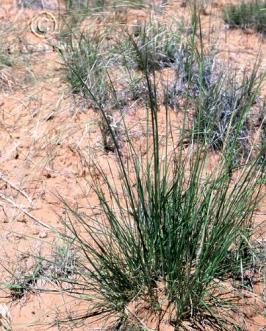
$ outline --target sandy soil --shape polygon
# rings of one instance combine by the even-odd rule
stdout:
[[[3,266],[7,266],[14,271],[26,265],[29,267],[32,261],[26,253],[45,254],[57,240],[51,228],[62,228],[60,218],[65,214],[57,195],[61,195],[71,204],[78,204],[82,211],[88,211],[88,200],[92,205],[95,201],[88,184],[89,178],[88,168],[80,156],[84,154],[89,162],[90,157],[96,158],[104,167],[107,158],[112,158],[104,152],[96,115],[91,109],[87,109],[73,100],[62,77],[60,61],[47,39],[37,37],[30,32],[29,23],[38,10],[22,9],[17,8],[12,1],[2,0],[0,6],[0,29],[4,29],[5,41],[3,46],[9,48],[11,55],[16,57],[15,66],[6,72],[0,84],[0,245],[0,280],[4,280],[8,275]],[[203,16],[203,25],[218,46],[221,58],[233,63],[241,69],[250,68],[260,53],[262,61],[262,68],[266,70],[266,44],[259,35],[249,31],[229,30],[223,23],[219,16],[219,10],[224,1],[218,1],[208,9],[209,15]],[[8,303],[14,331],[45,330],[48,322],[52,321],[60,310],[78,306],[77,302],[62,295],[39,293],[27,294],[23,299],[13,302],[1,297],[7,293],[2,293],[0,299],[0,303]],[[167,19],[187,19],[186,8],[180,7],[180,1],[171,1],[165,15]],[[254,309],[249,312],[248,330],[263,330],[265,319]],[[75,326],[53,326],[50,330],[103,330],[102,324],[97,323],[91,326],[81,327]],[[265,200],[254,219],[255,224],[266,221]],[[132,111],[129,115],[132,122],[138,123],[138,112]],[[262,290],[262,283],[255,289],[260,297]],[[140,124],[135,130],[139,136],[143,129]],[[266,96],[266,85],[261,93]],[[136,12],[128,15],[134,17]]]

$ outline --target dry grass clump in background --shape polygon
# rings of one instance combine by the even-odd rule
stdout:
[[[127,65],[143,71],[144,69],[155,70],[170,67],[175,62],[180,41],[180,35],[178,31],[173,29],[170,27],[155,21],[156,22],[150,22],[143,24],[135,25],[133,34],[128,34],[119,46],[124,52],[124,59],[127,63]]]
[[[140,26],[139,33],[129,34],[123,30],[123,38],[122,42],[107,42],[105,30],[94,34],[69,31],[68,36],[60,41],[62,46],[58,49],[63,59],[66,78],[74,94],[78,94],[83,96],[95,110],[99,110],[99,104],[103,107],[111,125],[117,126],[113,119],[113,109],[122,106],[140,99],[147,99],[148,90],[140,76],[134,73],[135,69],[146,64],[140,62],[138,52],[145,53],[149,68],[153,67],[159,69],[170,65],[174,60],[174,56],[179,38],[178,34],[157,23],[150,24]],[[111,73],[117,71],[124,70],[128,78],[126,86],[117,90],[110,80]],[[108,137],[108,130],[100,114],[100,124],[105,150],[110,151],[114,150],[110,137]],[[117,137],[119,129],[116,127]]]
[[[79,25],[83,21],[92,16],[96,17],[100,20],[103,20],[110,15],[114,17],[116,21],[119,18],[125,17],[127,14],[127,10],[132,8],[139,9],[146,7],[150,5],[150,0],[146,4],[141,0],[123,0],[119,1],[115,0],[80,0],[76,1],[72,0],[66,0],[65,3],[66,10],[62,16],[63,25],[67,25],[61,33],[62,34],[68,33],[67,28],[71,26],[73,28]]]
[[[255,65],[251,74],[244,74],[241,81],[237,78],[235,74],[229,71],[218,69],[214,66],[212,69],[213,76],[211,76],[209,81],[202,82],[197,104],[194,124],[195,138],[199,138],[207,141],[211,148],[216,149],[223,149],[235,142],[235,159],[249,156],[252,150],[252,134],[254,131],[250,117],[252,110],[258,99],[260,88],[265,76],[258,73],[258,67]]]
[[[5,288],[9,290],[7,296],[13,301],[21,299],[30,292],[39,292],[43,290],[45,283],[55,284],[58,285],[58,278],[61,281],[68,278],[72,278],[76,262],[76,256],[72,248],[68,245],[61,245],[55,244],[52,248],[51,256],[44,256],[43,254],[33,255],[28,254],[21,262],[16,265],[14,270],[9,269],[7,270],[9,275],[6,279],[4,284]]]
[[[0,51],[0,90],[7,92],[12,89],[14,82],[10,73],[12,65],[14,64],[14,60],[12,56],[7,52],[5,39],[5,30],[10,27],[5,25],[6,24],[1,24],[0,27],[0,36],[1,40]]]
[[[103,67],[105,64],[102,52],[101,43],[103,41],[96,38],[88,37],[84,34],[77,34],[72,34],[66,39],[62,48],[59,48],[60,53],[64,61],[65,66],[66,78],[70,85],[74,94],[81,94],[89,98],[88,93],[84,88],[83,82],[89,86],[89,88],[97,97],[98,102],[104,103],[106,96],[106,91],[105,87],[106,79],[106,75]]]
[[[258,32],[266,34],[266,0],[255,0],[245,1],[241,0],[239,4],[231,4],[227,6],[223,9],[223,16],[225,23],[229,24],[230,27],[239,27],[243,29],[250,28],[254,28]]]
[[[85,10],[94,12],[101,11],[108,11],[115,10],[120,7],[128,7],[137,8],[141,7],[145,5],[145,1],[139,0],[123,0],[119,1],[115,0],[65,0],[66,4],[66,9],[71,11],[76,10]]]

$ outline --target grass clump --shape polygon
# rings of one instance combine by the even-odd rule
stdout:
[[[64,62],[64,67],[67,81],[71,87],[73,94],[78,94],[83,96],[88,100],[90,100],[96,108],[95,99],[91,97],[93,93],[97,100],[97,103],[104,104],[108,100],[107,77],[105,67],[105,61],[101,46],[102,39],[100,38],[87,36],[82,33],[74,34],[71,33],[68,38],[66,38],[62,47],[58,49]],[[86,85],[88,89],[84,88],[84,84]],[[89,94],[87,90],[91,91]]]
[[[176,55],[180,41],[180,36],[178,32],[158,22],[150,23],[138,24],[134,27],[133,33],[128,33],[123,41],[119,46],[120,51],[122,49],[127,65],[136,69],[143,70],[147,69],[150,70],[156,70],[171,66],[175,61]]]
[[[3,53],[0,49],[0,70],[5,67],[12,67],[13,63],[13,59],[7,54],[3,51]]]
[[[106,55],[104,46],[101,44],[106,40],[99,35],[92,37],[81,33],[70,34],[61,48],[58,49],[64,62],[64,66],[66,79],[71,87],[73,94],[81,95],[88,103],[88,105],[98,112],[99,116],[99,125],[103,140],[103,145],[106,152],[114,151],[114,146],[106,122],[103,118],[102,113],[99,109],[104,109],[106,119],[108,119],[108,123],[112,126],[118,139],[119,136],[119,126],[114,119],[114,110],[119,104],[124,102],[116,92],[110,81],[110,77],[107,68],[109,59],[109,55]]]
[[[194,121],[194,137],[204,140],[209,144],[212,149],[221,150],[234,142],[235,146],[234,151],[236,159],[242,156],[247,157],[251,150],[252,140],[251,136],[252,130],[251,122],[249,118],[252,108],[256,102],[259,94],[260,89],[264,76],[258,73],[258,67],[255,65],[251,74],[245,74],[240,82],[236,75],[225,71],[221,72],[214,77],[210,76],[211,79],[200,84],[201,88],[200,92],[197,98],[196,111]]]
[[[259,95],[262,84],[265,80],[265,72],[260,72],[259,63],[255,63],[251,73],[247,71],[242,74],[232,68],[225,67],[223,63],[216,58],[215,50],[212,49],[206,53],[201,41],[202,48],[198,51],[195,51],[195,41],[193,37],[188,42],[182,43],[177,52],[174,66],[175,74],[174,82],[167,86],[164,92],[164,103],[177,110],[180,109],[179,102],[184,103],[184,99],[190,99],[190,106],[194,111],[192,130],[193,132],[192,137],[209,145],[212,150],[221,150],[234,142],[234,159],[236,160],[242,157],[247,157],[250,152],[252,144],[252,133],[254,133],[254,124],[252,124],[251,115],[254,107],[262,108],[259,104]]]
[[[112,31],[114,34],[118,33],[123,35],[122,41],[113,41],[109,42],[107,35],[110,31],[98,31],[98,33],[87,33],[75,32],[70,29],[67,34],[62,40],[62,46],[58,49],[63,60],[66,78],[72,89],[72,93],[82,95],[89,100],[97,99],[99,103],[112,103],[111,107],[116,107],[118,103],[123,103],[127,102],[122,98],[123,92],[125,97],[124,99],[135,100],[142,98],[145,93],[145,89],[142,78],[134,72],[136,68],[142,71],[147,67],[150,71],[172,66],[177,59],[177,55],[180,39],[180,35],[176,32],[168,28],[156,21],[155,23],[140,24],[135,26],[132,33],[120,29]],[[123,89],[128,91],[115,91],[108,76],[114,70],[115,74],[123,71],[128,78],[128,86]],[[94,103],[95,108],[97,108],[95,101]],[[86,85],[87,89],[83,87]]]
[[[239,27],[244,29],[247,28],[254,28],[255,30],[264,34],[266,33],[266,0],[253,0],[246,2],[242,1],[238,4],[231,4],[225,7],[223,11],[223,15],[224,21],[232,27]]]
[[[117,329],[122,325],[138,320],[138,311],[132,313],[132,306],[147,307],[157,321],[158,329],[166,313],[169,322],[177,331],[188,322],[192,325],[207,325],[223,331],[234,325],[233,314],[221,319],[221,310],[229,308],[231,298],[227,286],[232,290],[232,298],[236,294],[232,288],[233,278],[238,264],[241,274],[252,234],[252,218],[259,199],[260,188],[264,180],[265,163],[260,162],[260,155],[252,159],[248,154],[241,169],[235,166],[235,154],[239,142],[245,138],[247,126],[246,117],[256,99],[261,81],[258,75],[257,67],[239,83],[235,75],[222,74],[216,70],[214,58],[205,56],[203,42],[197,47],[195,28],[189,43],[181,47],[179,35],[154,26],[146,26],[127,35],[123,56],[127,69],[137,68],[142,77],[132,77],[133,92],[140,93],[135,89],[141,81],[140,92],[144,91],[147,116],[147,128],[141,148],[143,153],[138,150],[130,136],[121,104],[116,102],[118,93],[107,69],[106,60],[97,39],[92,41],[83,36],[73,40],[62,53],[70,83],[75,93],[82,93],[93,102],[99,113],[105,134],[111,142],[116,158],[116,164],[109,164],[108,173],[95,162],[97,174],[92,187],[98,199],[97,214],[83,215],[65,203],[68,214],[65,224],[69,232],[64,237],[67,243],[71,243],[78,255],[74,268],[75,281],[71,280],[69,292],[89,302],[92,313],[85,316],[112,315]],[[164,122],[165,128],[162,133],[159,93],[155,70],[169,66],[176,69],[176,76],[182,86],[178,90],[184,105],[195,111],[195,118],[190,137],[191,144],[187,146],[187,108],[184,112],[183,126],[175,133],[169,119],[169,110],[166,102]],[[126,148],[122,151],[113,122],[110,103],[106,101],[106,91],[111,91],[116,106],[121,112],[121,121],[125,136]],[[210,146],[216,149],[222,149],[223,153],[212,168],[208,168]],[[204,143],[197,144],[197,137]],[[235,263],[227,263],[234,259]]]
[[[201,321],[219,329],[225,329],[234,323],[228,318],[221,319],[219,312],[226,304],[221,291],[224,285],[221,281],[231,272],[226,263],[228,256],[242,255],[243,242],[248,242],[252,233],[252,216],[257,204],[263,171],[263,167],[257,160],[248,162],[245,167],[239,170],[234,169],[233,154],[233,142],[224,155],[210,171],[206,166],[208,162],[208,144],[185,147],[185,127],[181,128],[178,141],[169,152],[169,142],[173,143],[167,108],[165,116],[166,129],[164,145],[161,142],[158,115],[159,106],[157,98],[155,73],[146,61],[146,65],[143,69],[148,91],[147,147],[143,157],[137,150],[128,136],[128,154],[126,162],[121,152],[116,137],[100,104],[99,107],[113,140],[117,157],[117,170],[120,174],[121,181],[115,181],[114,167],[110,165],[108,174],[96,163],[99,175],[94,181],[93,188],[98,198],[99,204],[97,216],[87,216],[66,205],[69,217],[66,223],[70,233],[65,239],[74,243],[79,254],[79,261],[76,266],[79,279],[76,283],[77,287],[70,293],[96,293],[92,297],[83,295],[100,314],[115,314],[117,326],[129,319],[134,319],[135,313],[131,314],[130,307],[145,302],[160,324],[167,308],[168,322],[178,330],[188,321]]]

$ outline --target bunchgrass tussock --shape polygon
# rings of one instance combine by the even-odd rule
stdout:
[[[118,123],[115,123],[113,115],[113,109],[123,102],[111,83],[108,71],[108,62],[111,56],[105,52],[105,47],[101,45],[105,42],[104,35],[98,34],[94,36],[84,34],[77,31],[77,33],[70,33],[63,44],[58,50],[63,60],[65,75],[67,81],[71,87],[72,93],[82,96],[89,106],[99,113],[99,125],[103,140],[103,145],[106,152],[114,151],[112,140],[106,122],[103,118],[102,113],[99,109],[105,112],[105,118],[112,127],[119,141],[119,130]]]
[[[236,159],[242,156],[247,157],[251,151],[252,141],[251,135],[252,131],[250,116],[252,109],[258,98],[261,85],[265,76],[258,72],[258,65],[255,64],[251,74],[245,73],[240,79],[233,70],[218,68],[217,65],[212,67],[213,71],[208,80],[198,77],[198,86],[201,87],[197,96],[196,110],[194,120],[193,132],[195,137],[205,141],[215,150],[220,150],[234,143],[235,157]]]
[[[247,70],[243,73],[228,67],[221,61],[217,59],[215,49],[205,52],[204,48],[198,52],[195,51],[195,41],[192,35],[192,38],[182,43],[176,53],[175,63],[172,67],[175,73],[171,82],[168,83],[164,90],[164,104],[177,111],[180,110],[180,104],[184,104],[184,100],[190,100],[190,113],[193,113],[192,130],[192,138],[202,142],[207,143],[212,150],[221,150],[227,146],[234,142],[234,157],[235,161],[248,156],[252,148],[252,136],[254,133],[254,127],[252,123],[251,116],[254,107],[259,107],[259,95],[262,84],[265,80],[265,73],[260,70],[259,62],[255,64],[251,72]]]
[[[195,40],[193,36],[187,40],[182,42],[178,48],[175,55],[175,61],[172,67],[174,71],[173,79],[168,83],[164,93],[164,103],[173,108],[177,108],[178,100],[179,98],[188,97],[194,99],[198,97],[202,88],[202,84],[206,88],[212,83],[215,77],[217,77],[217,73],[214,67],[215,65],[215,51],[213,50],[206,54],[199,55],[195,50]]]
[[[65,69],[66,79],[69,83],[74,94],[80,94],[89,98],[89,94],[81,82],[82,80],[97,97],[98,102],[103,103],[106,96],[106,91],[105,86],[106,78],[103,58],[101,52],[100,44],[102,40],[88,36],[82,33],[71,33],[60,48],[58,49],[63,60]]]
[[[179,100],[191,99],[191,108],[194,109],[194,118],[192,128],[192,135],[193,139],[201,140],[208,144],[211,149],[216,150],[221,150],[234,143],[234,156],[235,160],[249,155],[251,148],[253,131],[250,116],[255,105],[258,103],[260,90],[262,84],[265,80],[265,72],[260,70],[259,61],[255,63],[251,72],[247,70],[242,73],[227,66],[221,61],[217,59],[215,49],[210,48],[208,52],[205,51],[202,39],[200,41],[200,46],[198,52],[196,46],[196,42],[193,35],[188,40],[182,43],[176,53],[176,58],[174,66],[175,74],[173,81],[165,90],[164,97],[164,103],[176,109],[178,105]]]
[[[178,330],[184,323],[196,321],[200,324],[204,319],[204,326],[209,325],[214,328],[226,330],[228,326],[234,324],[228,314],[220,314],[224,306],[228,311],[230,296],[223,280],[229,278],[233,272],[226,262],[229,256],[240,256],[245,246],[242,242],[249,242],[252,234],[252,217],[258,201],[264,166],[258,161],[259,156],[245,161],[245,166],[236,169],[234,162],[234,139],[212,168],[208,168],[209,152],[209,143],[196,145],[195,141],[188,147],[186,141],[186,114],[181,129],[177,132],[178,142],[174,139],[167,106],[165,110],[165,118],[164,143],[161,139],[155,67],[143,59],[147,58],[145,53],[138,52],[139,63],[143,63],[142,72],[148,89],[146,147],[144,155],[139,152],[129,136],[126,121],[123,126],[127,137],[127,159],[122,152],[113,129],[109,122],[102,104],[97,104],[113,141],[116,158],[116,167],[110,164],[108,172],[104,171],[99,164],[95,163],[99,176],[93,179],[92,187],[98,199],[97,214],[83,215],[64,201],[68,213],[65,224],[69,232],[65,237],[65,241],[73,243],[79,255],[76,265],[77,279],[71,288],[71,294],[81,295],[88,303],[93,314],[108,314],[114,316],[113,321],[117,326],[129,320],[137,321],[135,314],[131,312],[130,306],[146,304],[160,323],[167,309],[168,322]],[[87,84],[81,81],[85,88],[93,95]],[[233,95],[234,101],[237,105],[241,101]],[[116,180],[115,173],[119,173],[120,180]],[[230,123],[235,118],[232,113]],[[222,295],[227,292],[227,299]],[[251,92],[247,87],[246,93]]]
[[[125,38],[119,43],[119,50],[124,50],[124,59],[128,65],[141,70],[150,69],[148,70],[160,69],[171,66],[174,62],[176,53],[180,40],[180,36],[178,31],[157,21],[153,22],[152,21],[136,26],[135,25],[133,33],[126,33]]]
[[[235,322],[227,311],[234,308],[230,303],[236,295],[231,280],[246,266],[243,261],[250,257],[247,249],[251,244],[253,214],[259,200],[265,165],[255,151],[247,154],[241,166],[235,164],[235,156],[240,142],[244,142],[248,133],[247,115],[256,100],[261,82],[257,66],[240,81],[237,75],[222,73],[217,69],[214,56],[205,54],[202,35],[197,41],[197,22],[195,21],[188,42],[181,42],[179,33],[156,23],[147,23],[131,33],[127,31],[122,41],[107,54],[103,38],[73,32],[59,51],[64,61],[66,77],[74,93],[81,94],[99,114],[101,131],[104,139],[105,150],[111,150],[116,158],[103,169],[94,157],[91,162],[97,171],[97,176],[92,176],[92,190],[99,203],[86,216],[62,200],[67,210],[65,222],[67,233],[60,234],[78,255],[70,267],[72,278],[68,278],[65,273],[57,273],[57,283],[62,279],[65,291],[88,302],[91,313],[82,318],[99,315],[111,316],[116,328],[139,320],[136,312],[132,312],[131,306],[146,306],[157,321],[158,328],[166,313],[169,324],[177,329],[194,322],[225,330]],[[130,76],[132,96],[138,98],[139,91],[145,91],[146,130],[140,148],[137,141],[132,138],[116,84],[114,67],[110,67],[115,57],[118,64],[115,69],[119,70],[122,63],[130,75],[133,69],[138,69],[138,74]],[[176,75],[175,93],[183,99],[183,118],[181,127],[178,131],[170,120],[168,104],[162,110],[157,76],[164,67],[171,67]],[[113,119],[113,109],[120,111],[125,147],[121,148],[119,135]],[[222,151],[216,161],[209,167],[210,147]],[[188,131],[188,110],[194,115],[194,122]],[[57,270],[57,259],[53,270]]]
[[[231,4],[227,6],[223,9],[223,18],[225,22],[231,27],[239,27],[243,29],[250,28],[254,28],[258,32],[262,32],[265,36],[266,30],[266,0],[250,0],[248,1],[241,1],[237,4]]]

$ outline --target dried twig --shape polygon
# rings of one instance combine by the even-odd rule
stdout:
[[[11,199],[7,197],[2,193],[0,193],[0,198],[1,198],[5,201],[10,204],[15,208],[16,208],[22,212],[34,221],[40,225],[50,230],[51,230],[51,227],[41,221],[34,216],[30,213],[27,211],[25,206],[16,204],[16,202]]]
[[[31,207],[32,205],[32,200],[25,191],[23,191],[16,186],[16,185],[12,183],[7,179],[4,177],[3,173],[0,172],[0,180],[4,181],[7,184],[12,188],[14,189],[27,199],[30,205]]]

